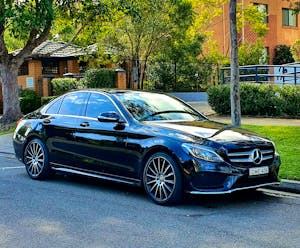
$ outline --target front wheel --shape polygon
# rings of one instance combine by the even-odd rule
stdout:
[[[37,139],[32,139],[27,145],[24,151],[24,161],[26,170],[29,176],[33,179],[40,179],[38,180],[50,178],[49,177],[53,174],[53,172],[50,167],[48,161],[48,157],[47,150],[45,146],[41,140]]]
[[[154,153],[148,160],[144,168],[143,177],[143,181],[144,187],[149,197],[156,203],[162,205],[174,205],[179,203],[182,199],[182,179],[180,171],[175,161],[168,155],[164,153]]]

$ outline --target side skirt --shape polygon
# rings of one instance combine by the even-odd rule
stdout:
[[[66,166],[64,165],[59,164],[55,163],[50,163],[54,166],[51,167],[53,170],[62,172],[75,174],[85,176],[101,179],[105,180],[112,181],[120,183],[124,183],[137,186],[141,186],[141,180],[130,178],[124,178],[114,176],[116,175],[112,175],[105,173],[100,173],[92,171],[83,171],[76,169],[78,168],[74,168],[67,166],[70,168],[66,168]]]

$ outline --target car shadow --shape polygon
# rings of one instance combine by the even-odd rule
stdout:
[[[257,204],[257,203],[261,202],[265,204],[265,202],[278,202],[278,196],[274,195],[266,194],[260,190],[245,190],[243,191],[234,192],[230,194],[218,195],[196,195],[184,194],[184,198],[182,203],[176,207],[183,208],[189,208],[200,207],[208,209],[219,209],[231,207],[234,207],[238,205],[252,205],[253,203]],[[149,200],[149,203],[151,203],[151,199],[147,199],[147,196],[143,188],[125,184],[98,179],[69,174],[58,174],[55,176],[55,180],[62,181],[65,183],[77,184],[78,185],[94,189],[108,192],[112,192],[117,195],[119,194],[122,195],[126,194],[126,196],[134,198],[138,198],[140,200]]]

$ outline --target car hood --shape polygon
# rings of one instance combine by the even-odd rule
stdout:
[[[239,128],[237,128],[220,123],[207,120],[202,121],[178,121],[174,122],[164,121],[151,121],[151,125],[158,127],[165,128],[176,131],[182,132],[195,137],[203,138],[218,142],[268,142],[268,140],[259,136],[258,134]]]

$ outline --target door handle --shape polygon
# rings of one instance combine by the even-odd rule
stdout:
[[[88,127],[89,126],[89,122],[83,122],[79,125],[83,127]]]

